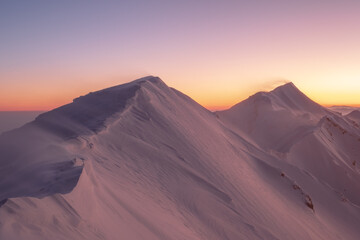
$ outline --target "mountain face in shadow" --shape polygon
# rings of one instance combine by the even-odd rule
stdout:
[[[360,221],[360,179],[359,175],[360,131],[354,120],[326,109],[309,99],[291,83],[279,87],[269,93],[261,92],[225,111],[212,113],[179,91],[168,87],[160,78],[149,76],[126,84],[91,93],[76,99],[72,103],[41,115],[33,121],[20,128],[0,135],[0,239],[357,239],[360,235],[358,227]]]

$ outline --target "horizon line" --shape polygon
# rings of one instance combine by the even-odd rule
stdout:
[[[0,112],[47,112],[57,108],[63,106],[63,105],[53,108],[45,109],[33,109],[35,110],[29,109],[31,110],[27,109],[25,110],[23,109],[16,110],[4,109],[5,110],[0,109]],[[237,104],[236,102],[235,104],[228,106],[204,106],[200,104],[202,106],[210,111],[218,111],[230,109],[233,106]],[[318,104],[320,105],[327,108],[334,107],[360,107],[360,104]],[[241,100],[239,103],[242,102]]]

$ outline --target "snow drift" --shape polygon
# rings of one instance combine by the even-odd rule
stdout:
[[[359,177],[358,165],[360,141],[359,127],[349,118],[338,115],[311,101],[292,84],[288,84],[268,93],[259,93],[226,111],[213,113],[204,108],[185,95],[169,87],[157,77],[149,76],[130,83],[98,91],[76,99],[72,103],[41,115],[34,121],[20,128],[0,135],[0,239],[355,239],[359,237],[360,210]]]

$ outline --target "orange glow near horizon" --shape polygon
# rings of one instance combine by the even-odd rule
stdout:
[[[186,94],[202,105],[211,109],[222,109],[230,107],[259,91],[268,91],[287,81],[291,81],[310,98],[322,105],[360,105],[360,33],[358,29],[360,1],[340,1],[330,0],[325,3],[314,1],[169,1],[153,3],[140,0],[141,4],[131,1],[116,1],[106,4],[96,1],[73,3],[61,1],[38,4],[7,2],[1,5],[0,24],[1,43],[0,48],[0,110],[49,110],[71,102],[73,98],[108,87],[125,83],[147,75],[159,76],[168,85]]]
[[[45,86],[38,88],[38,86],[28,86],[24,89],[15,86],[11,89],[0,89],[0,111],[47,111],[72,102],[73,99],[82,95],[116,85],[128,82],[128,77],[119,82],[112,80],[101,82],[94,82],[85,86],[80,82],[71,86],[66,85],[53,87]],[[201,91],[187,85],[176,88],[188,95],[200,104],[206,108],[213,111],[227,109],[240,102],[259,91],[269,91],[283,83],[270,81],[260,84],[251,86],[247,85],[247,88],[242,87],[222,89],[220,87],[217,93],[215,84],[214,86],[209,85]],[[360,107],[360,97],[357,90],[358,88],[353,87],[347,90],[346,87],[337,91],[336,84],[334,89],[327,87],[314,88],[312,84],[309,85],[299,86],[295,83],[301,91],[314,101],[326,107],[333,106],[347,106]],[[175,87],[170,83],[170,87]],[[12,93],[16,91],[16,95]]]

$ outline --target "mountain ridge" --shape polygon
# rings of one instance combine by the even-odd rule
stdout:
[[[69,106],[56,109],[22,128],[0,136],[0,170],[3,177],[0,181],[0,200],[7,199],[0,208],[0,238],[13,239],[124,239],[254,239],[356,239],[360,234],[358,227],[360,220],[357,165],[352,163],[350,159],[360,156],[357,150],[357,132],[351,122],[339,116],[330,122],[318,112],[307,112],[308,107],[282,105],[284,87],[279,96],[270,93],[270,102],[264,104],[260,94],[260,108],[255,108],[253,103],[245,102],[246,110],[258,115],[236,112],[236,121],[227,121],[221,112],[212,113],[184,94],[167,86],[161,79],[150,76],[130,83],[98,91],[77,99]],[[354,134],[342,134],[341,127]],[[291,85],[286,85],[290,92],[295,91]],[[118,103],[106,109],[107,103]],[[334,175],[338,176],[338,182],[331,179]],[[248,131],[246,124],[251,124],[252,130]],[[326,166],[330,173],[325,172],[322,165]],[[325,123],[317,126],[321,118]],[[271,106],[275,100],[276,108]]]
[[[91,134],[100,130],[105,127],[104,125],[105,121],[113,115],[124,110],[132,99],[133,99],[141,88],[145,88],[152,84],[157,86],[168,87],[158,77],[149,76],[132,81],[128,83],[108,88],[94,92],[88,94],[74,99],[72,103],[63,106],[38,116],[33,123],[40,127],[52,130],[57,129],[57,134],[63,135],[64,138],[73,138],[85,134]],[[58,118],[62,118],[59,120],[66,123],[77,130],[63,128],[59,127],[64,123],[57,123]]]
[[[326,112],[326,109],[309,98],[303,93],[291,82],[290,82],[283,85],[279,86],[272,90],[268,92],[259,92],[251,96],[247,99],[235,105],[224,111],[231,111],[231,109],[235,109],[240,106],[249,101],[258,102],[262,100],[266,103],[271,103],[275,110],[279,109],[290,109],[293,111],[305,111],[316,114],[320,111],[321,112]]]

